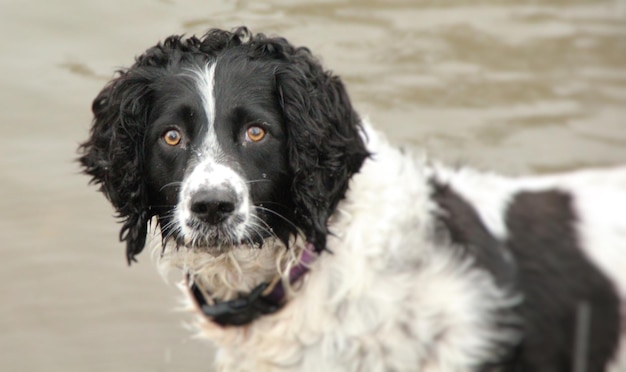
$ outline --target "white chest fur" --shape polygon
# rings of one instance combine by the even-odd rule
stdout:
[[[296,289],[284,308],[274,314],[265,316],[244,327],[222,327],[199,316],[199,326],[202,336],[212,340],[220,347],[217,358],[222,369],[229,371],[272,370],[315,371],[326,370],[365,371],[402,370],[467,370],[500,351],[493,345],[517,341],[518,334],[497,330],[494,321],[498,310],[512,305],[518,300],[498,289],[489,275],[473,266],[471,260],[456,256],[453,249],[442,249],[431,242],[432,217],[436,210],[429,198],[430,192],[425,175],[415,171],[427,168],[415,158],[404,155],[384,143],[373,143],[375,155],[352,180],[350,190],[331,221],[331,231],[336,234],[328,239],[328,247],[333,253],[324,253],[314,262],[301,287]]]

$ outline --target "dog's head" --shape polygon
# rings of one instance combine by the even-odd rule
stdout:
[[[347,190],[349,180],[368,155],[360,131],[360,121],[339,78],[326,71],[306,48],[296,48],[283,39],[250,34],[244,27],[233,31],[211,30],[202,38],[170,37],[138,57],[134,65],[123,71],[105,86],[93,103],[94,120],[89,140],[82,144],[80,162],[112,203],[123,223],[119,238],[126,242],[129,263],[144,248],[149,220],[156,215],[164,238],[186,246],[200,248],[216,254],[242,244],[260,244],[269,236],[277,237],[286,244],[293,235],[301,234],[320,251],[325,248],[328,219]]]

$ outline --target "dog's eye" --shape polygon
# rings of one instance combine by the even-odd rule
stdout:
[[[175,129],[172,129],[165,132],[162,137],[165,143],[170,146],[176,146],[180,143],[182,139],[182,135],[179,131]]]
[[[265,137],[266,133],[265,129],[259,126],[250,126],[246,131],[246,140],[247,140],[251,142],[256,142],[260,141]]]

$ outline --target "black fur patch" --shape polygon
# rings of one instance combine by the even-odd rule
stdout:
[[[514,254],[519,274],[518,287],[525,296],[520,312],[525,322],[524,329],[525,338],[516,358],[516,370],[537,372],[574,371],[576,358],[582,358],[586,363],[585,372],[603,372],[617,347],[620,326],[618,297],[610,281],[587,258],[581,250],[575,227],[577,220],[570,195],[559,191],[523,192],[516,195],[506,213],[506,224],[508,232],[507,248]],[[577,319],[585,305],[590,309],[590,320],[587,324],[577,325]],[[588,327],[588,339],[576,340],[578,326]],[[587,350],[587,356],[575,355],[577,344]]]
[[[448,185],[437,184],[433,182],[433,197],[443,213],[438,217],[452,242],[467,250],[467,253],[474,257],[477,264],[488,271],[493,275],[500,286],[512,286],[515,280],[515,270],[514,263],[504,244],[491,234],[485,226],[474,208]]]
[[[523,322],[524,341],[499,368],[508,371],[531,371],[536,372],[573,371],[583,363],[585,372],[604,371],[615,351],[619,340],[620,321],[619,314],[619,299],[611,282],[586,257],[580,247],[575,228],[577,221],[569,195],[559,191],[523,192],[515,195],[505,215],[508,237],[505,241],[500,241],[491,234],[482,221],[475,208],[465,200],[449,186],[433,182],[433,198],[439,206],[442,213],[438,218],[446,236],[476,259],[476,263],[492,274],[500,286],[517,290],[523,295],[523,302],[519,307],[511,310],[519,314]],[[577,339],[578,334],[588,334],[588,339]],[[587,315],[588,322],[578,324]],[[576,355],[581,350],[587,355]],[[487,370],[495,365],[489,363]]]
[[[440,223],[440,230],[438,235],[444,242],[447,240],[455,244],[455,248],[462,249],[464,254],[473,256],[476,265],[490,273],[498,286],[511,292],[515,291],[515,286],[517,273],[514,260],[502,241],[493,236],[484,224],[474,207],[448,185],[432,182],[433,190],[433,198],[438,205],[440,210],[437,218]],[[508,351],[492,360],[486,360],[477,371],[502,371],[512,357],[514,352],[510,344],[503,344],[502,349]],[[515,307],[502,311],[500,320],[494,320],[503,331],[507,328],[514,328],[519,329],[519,323],[514,320]],[[503,319],[511,319],[511,321],[503,321]]]

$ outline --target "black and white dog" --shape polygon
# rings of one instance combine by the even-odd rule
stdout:
[[[217,364],[224,370],[356,371],[618,371],[626,369],[626,217],[626,168],[530,178],[507,178],[466,169],[451,169],[394,147],[357,115],[339,78],[323,68],[306,48],[292,46],[285,39],[254,35],[243,27],[232,32],[211,29],[202,39],[173,36],[146,51],[106,86],[92,104],[95,117],[89,139],[82,145],[80,161],[119,213],[129,262],[145,247],[151,219],[160,233],[156,240],[162,264],[182,269],[185,295],[197,316],[199,332],[218,346]]]

